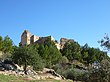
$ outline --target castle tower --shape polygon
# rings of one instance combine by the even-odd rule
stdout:
[[[39,40],[40,37],[35,35],[32,35],[30,39],[31,42],[29,43],[33,43],[32,44]]]
[[[21,44],[22,46],[27,45],[31,44],[30,43],[30,37],[32,36],[30,32],[28,30],[24,30],[24,31],[21,36]]]

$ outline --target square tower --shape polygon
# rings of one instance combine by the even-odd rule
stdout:
[[[31,44],[30,43],[30,37],[32,36],[30,32],[28,30],[24,30],[24,31],[21,36],[21,44],[22,46],[27,45]]]

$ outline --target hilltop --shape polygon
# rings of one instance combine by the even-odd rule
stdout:
[[[15,73],[16,74],[20,72],[21,72],[15,64],[16,64],[23,67],[22,72],[25,76],[28,76],[30,70],[28,68],[29,65],[33,71],[34,70],[36,74],[39,70],[40,71],[42,72],[44,68],[52,69],[52,70],[47,72],[50,74],[58,76],[61,79],[64,79],[60,77],[62,77],[63,77],[67,79],[82,81],[93,81],[102,78],[106,78],[101,76],[100,71],[104,72],[105,76],[107,75],[105,72],[105,68],[102,67],[106,67],[107,70],[109,70],[108,68],[110,59],[107,55],[107,53],[100,50],[101,49],[91,47],[87,44],[86,44],[82,46],[79,43],[72,39],[61,38],[60,43],[57,42],[52,36],[42,37],[36,36],[30,33],[29,31],[25,30],[21,36],[21,41],[19,46],[13,45],[13,43],[12,39],[8,36],[7,36],[4,38],[3,39],[1,35],[0,37],[0,41],[1,61],[0,66],[1,64],[1,70],[9,71],[10,70],[14,71]],[[94,78],[93,75],[96,75],[97,78]],[[97,77],[96,73],[99,73]],[[53,69],[55,71],[52,71]],[[52,75],[51,79],[53,77]],[[57,44],[59,45],[56,45]],[[94,72],[95,71],[97,72]],[[39,76],[39,73],[38,74]]]
[[[60,39],[60,43],[56,40],[55,40],[53,36],[42,37],[34,35],[30,32],[28,30],[24,30],[24,31],[21,36],[21,40],[20,44],[21,46],[33,44],[43,44],[49,37],[51,41],[53,41],[58,49],[63,49],[64,46],[66,42],[70,41],[74,41],[72,39],[62,38]]]

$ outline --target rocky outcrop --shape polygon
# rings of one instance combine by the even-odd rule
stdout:
[[[43,70],[43,74],[45,74],[50,75],[47,77],[52,78],[58,80],[62,80],[63,79],[64,81],[65,78],[57,73],[52,69],[44,68]]]
[[[66,42],[74,42],[74,40],[73,39],[61,38],[60,41],[60,45],[62,50]]]
[[[33,69],[29,69],[27,70],[27,74],[26,76],[23,70],[21,71],[19,71],[15,70],[17,71],[8,70],[0,71],[0,74],[8,75],[12,75],[19,76],[26,77],[26,79],[37,80],[42,80],[40,79],[44,80],[49,79],[61,80],[65,80],[66,79],[62,76],[58,74],[52,69],[44,68],[43,71],[34,71]]]
[[[5,61],[0,61],[0,74],[9,75],[21,76],[30,78],[34,80],[47,79],[51,79],[62,80],[66,79],[64,77],[58,74],[52,69],[45,68],[41,71],[37,71],[33,70],[34,69],[30,66],[28,66],[26,70],[26,75],[24,72],[23,66],[18,66],[17,64],[13,64],[15,63],[9,60],[3,60]]]

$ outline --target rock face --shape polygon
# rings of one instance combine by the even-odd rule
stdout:
[[[16,71],[18,70],[13,71],[15,70],[8,70],[0,71],[0,74],[9,75],[21,76],[26,77],[26,79],[36,80],[40,80],[40,79],[44,80],[49,79],[61,80],[65,80],[66,79],[62,76],[58,74],[52,69],[44,68],[43,71],[37,71],[37,72],[32,69],[28,69],[27,71],[27,75],[26,76],[23,70]],[[18,66],[17,66],[17,67],[21,68]]]
[[[63,79],[64,81],[65,78],[57,73],[52,69],[44,68],[42,72],[44,73],[42,74],[47,74],[48,77],[46,78],[50,78],[58,80],[62,80]]]
[[[63,48],[65,44],[69,39],[63,38],[60,39],[61,50]]]
[[[65,38],[61,38],[60,41],[60,45],[62,50],[66,42],[74,42],[74,40]]]

